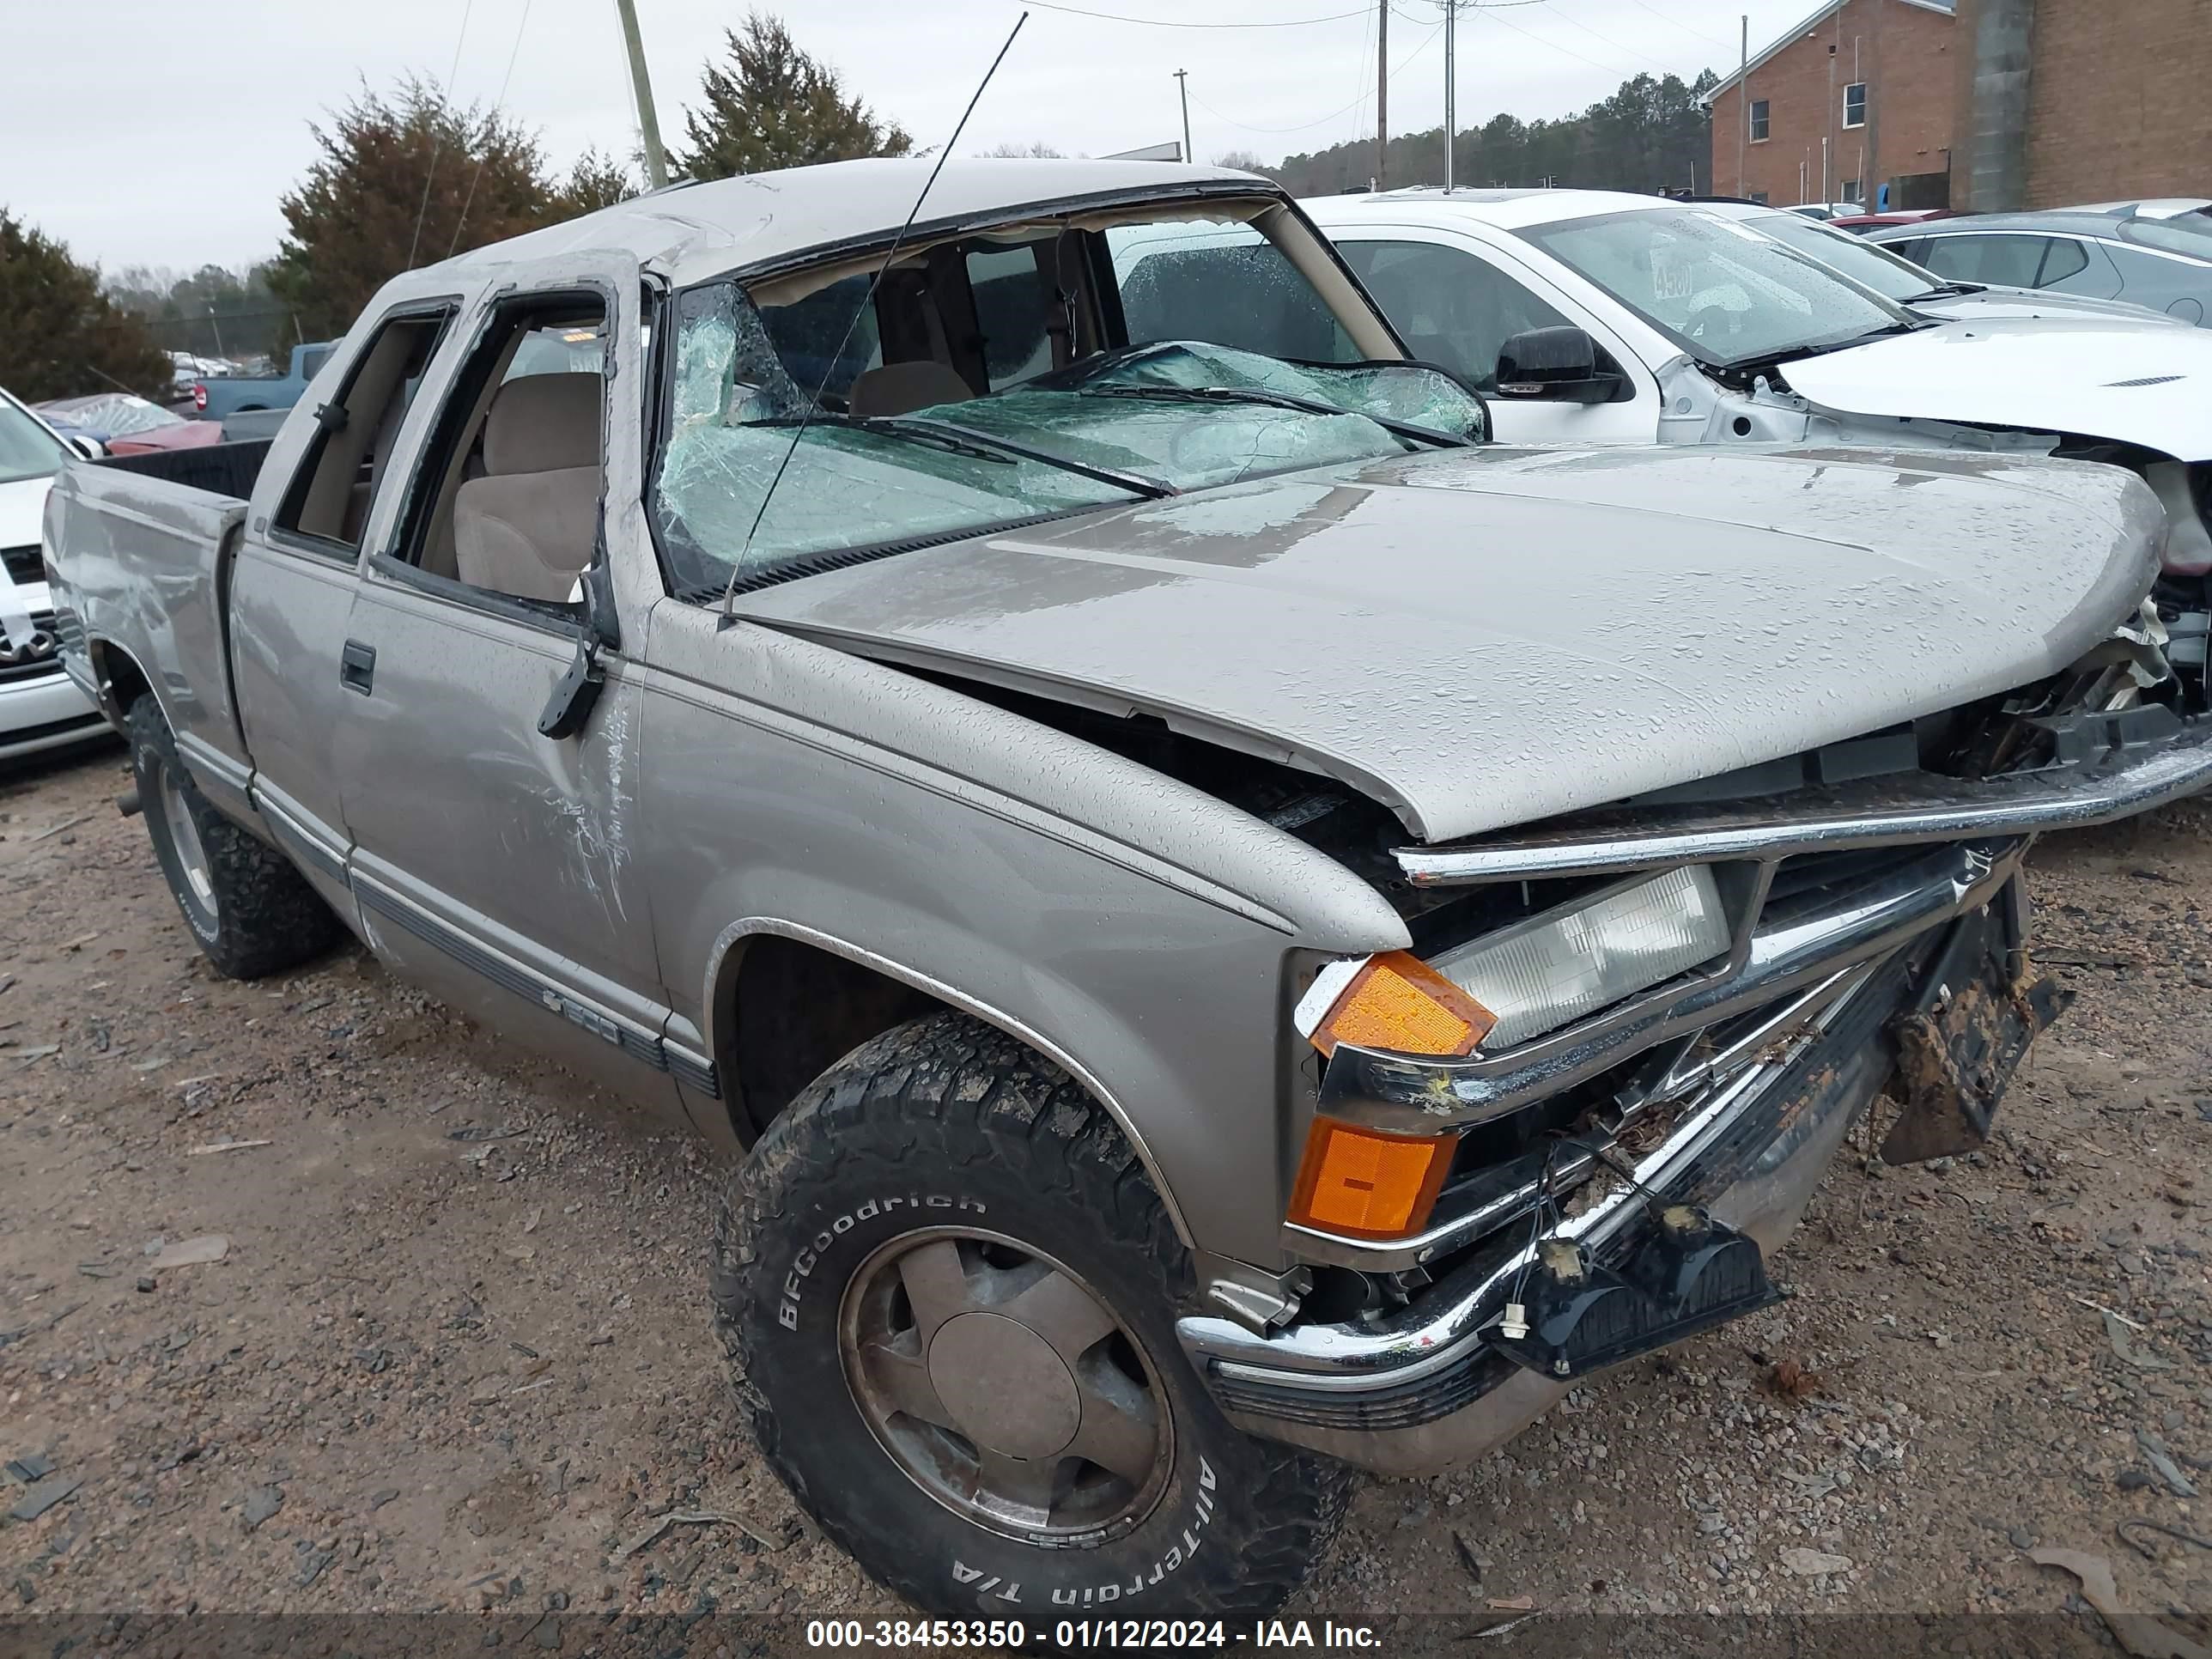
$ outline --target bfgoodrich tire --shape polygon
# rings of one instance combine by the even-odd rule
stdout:
[[[179,761],[173,738],[157,702],[149,695],[133,703],[125,718],[142,811],[159,866],[188,927],[208,959],[226,976],[249,980],[294,967],[330,947],[341,931],[338,921],[295,868],[278,853],[215,810]]]
[[[1064,1072],[972,1018],[944,1013],[901,1026],[866,1043],[819,1078],[767,1133],[732,1181],[717,1224],[713,1285],[719,1327],[761,1448],[803,1506],[874,1578],[942,1617],[1021,1620],[1039,1633],[1057,1619],[1117,1614],[1212,1619],[1268,1613],[1294,1589],[1339,1522],[1352,1478],[1340,1468],[1242,1435],[1224,1419],[1179,1352],[1172,1319],[1191,1292],[1191,1265],[1143,1170],[1112,1121]]]

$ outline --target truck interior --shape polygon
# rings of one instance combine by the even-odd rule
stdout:
[[[557,605],[568,602],[594,550],[603,470],[605,300],[594,293],[565,293],[527,297],[498,307],[471,358],[462,367],[423,453],[394,550],[395,556],[429,574],[504,596]]]
[[[453,307],[442,306],[397,315],[386,321],[364,350],[337,398],[316,410],[318,430],[277,510],[274,529],[346,552],[357,552],[370,501],[422,376],[453,316]]]
[[[1087,218],[1012,225],[907,249],[875,280],[878,259],[781,276],[748,286],[771,343],[792,378],[830,410],[864,417],[893,416],[1001,392],[1095,353],[1161,340],[1199,341],[1309,361],[1348,362],[1399,354],[1384,335],[1353,338],[1368,306],[1302,224],[1273,207],[1251,216],[1227,204],[1218,216],[1169,218],[1126,210]],[[1249,223],[1254,234],[1231,244],[1218,240],[1224,224]],[[1177,246],[1203,234],[1210,246]]]

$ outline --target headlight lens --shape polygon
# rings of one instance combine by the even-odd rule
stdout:
[[[1729,950],[1731,932],[1710,866],[1692,866],[1607,890],[1565,909],[1534,918],[1441,954],[1430,964],[1497,1015],[1497,1024],[1483,1042],[1484,1049],[1507,1048],[1654,986]]]

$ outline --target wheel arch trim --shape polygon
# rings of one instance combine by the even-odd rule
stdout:
[[[719,1064],[728,1033],[723,1027],[721,995],[742,946],[751,939],[773,935],[807,945],[842,957],[929,995],[997,1029],[1031,1048],[1067,1072],[1107,1111],[1152,1181],[1179,1239],[1188,1249],[1198,1248],[1163,1167],[1126,1106],[1094,1072],[1043,1033],[1000,1008],[915,968],[821,930],[782,918],[755,915],[732,922],[719,933],[710,951],[706,975],[708,1048],[723,1073],[725,1100],[744,1087],[742,1076]]]

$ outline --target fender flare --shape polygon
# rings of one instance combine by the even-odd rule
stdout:
[[[763,936],[780,937],[823,950],[910,987],[993,1026],[1031,1048],[1067,1072],[1104,1109],[1123,1134],[1159,1196],[1179,1239],[1188,1249],[1198,1249],[1170,1182],[1127,1108],[1092,1071],[1051,1038],[1006,1012],[921,970],[813,927],[780,917],[749,916],[730,923],[717,934],[709,953],[706,975],[708,1028],[705,1033],[710,1053],[720,1054],[724,1033],[718,1029],[721,1003],[717,994],[735,957],[750,939]]]

